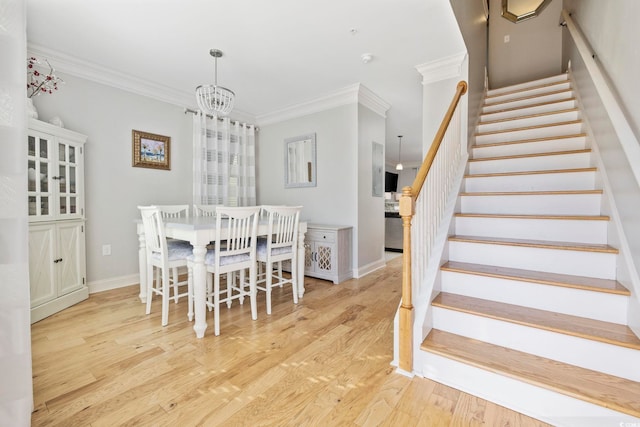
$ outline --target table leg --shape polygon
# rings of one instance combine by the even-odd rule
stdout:
[[[142,303],[146,303],[147,283],[147,272],[146,249],[146,244],[144,232],[140,232],[142,233],[138,233],[139,245],[139,280],[140,290],[139,297]]]
[[[297,252],[298,250],[297,259],[297,270],[298,282],[297,280],[299,298],[302,298],[305,291],[304,282],[305,252],[305,233],[301,231],[298,235],[298,245]]]
[[[205,303],[206,299],[206,268],[204,262],[206,251],[206,246],[202,245],[197,246],[193,246],[194,261],[193,268],[193,281],[194,303],[195,319],[194,330],[198,339],[204,336],[207,327],[206,316],[206,307]]]

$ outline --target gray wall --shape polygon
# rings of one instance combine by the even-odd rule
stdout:
[[[489,88],[497,88],[559,74],[563,71],[561,66],[562,58],[562,32],[559,23],[562,6],[562,0],[553,0],[542,12],[538,17],[515,24],[500,16],[501,6],[501,0],[490,0],[489,49]],[[504,38],[508,34],[510,39],[509,43],[505,43]]]
[[[35,97],[34,101],[41,120],[46,121],[58,115],[64,123],[64,127],[87,135],[85,162],[87,277],[89,286],[120,278],[119,282],[138,283],[138,243],[133,220],[139,217],[138,205],[155,204],[192,203],[192,120],[179,107],[72,76],[62,75],[66,83],[55,95]],[[171,171],[132,167],[132,129],[171,136]],[[112,255],[102,256],[102,247],[110,243]]]
[[[468,127],[470,135],[475,132],[475,124],[479,119],[480,110],[484,99],[484,93],[485,67],[487,67],[488,49],[488,33],[487,20],[484,13],[483,0],[451,0],[451,4],[454,12],[468,52],[469,73],[468,80],[468,110],[469,125]]]
[[[640,69],[637,47],[632,41],[637,40],[637,14],[640,10],[639,3],[635,0],[587,0],[573,1],[565,0],[565,6],[596,52],[602,51],[602,56],[598,55],[600,65],[605,75],[610,78],[612,89],[622,94],[621,103],[635,129],[636,139],[638,139],[637,125],[640,118],[640,103],[630,95],[639,93],[640,85],[631,75],[637,76]],[[640,190],[608,115],[584,64],[577,51],[567,30],[564,30],[564,58],[571,61],[572,74],[583,106],[585,116],[595,137],[612,191],[624,234],[629,245],[629,256],[631,265],[636,271],[640,270]],[[632,290],[634,296],[630,305],[629,324],[636,332],[640,332],[640,289],[634,288],[626,269],[624,258],[620,257],[621,267],[618,271],[618,280]],[[619,248],[619,239],[615,229],[611,231],[609,244]],[[615,45],[615,52],[608,52],[607,48]]]

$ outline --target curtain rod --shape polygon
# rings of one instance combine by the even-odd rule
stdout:
[[[190,113],[193,114],[197,114],[200,112],[189,108],[185,108],[184,110],[184,114]],[[206,117],[213,119],[215,117],[206,113]],[[254,129],[256,132],[260,130],[259,127],[254,125]],[[242,123],[236,120],[229,120],[233,123]],[[221,121],[223,120],[222,118],[218,117],[217,119]]]

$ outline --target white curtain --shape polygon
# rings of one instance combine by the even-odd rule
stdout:
[[[255,172],[255,126],[231,121],[227,118],[221,120],[208,117],[200,112],[194,115],[193,124],[193,157],[194,161],[193,174],[194,203],[205,204],[218,204],[228,206],[252,206],[256,205]]]

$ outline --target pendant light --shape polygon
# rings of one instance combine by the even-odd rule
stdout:
[[[211,114],[215,117],[227,115],[233,108],[235,95],[234,92],[226,88],[217,85],[217,59],[223,55],[222,51],[215,49],[210,49],[210,55],[215,59],[215,64],[214,85],[201,85],[196,88],[196,97],[199,108],[205,113]]]
[[[400,135],[398,136],[399,140],[399,147],[398,162],[396,166],[396,170],[403,170],[403,166],[401,162],[401,145],[402,135]]]

